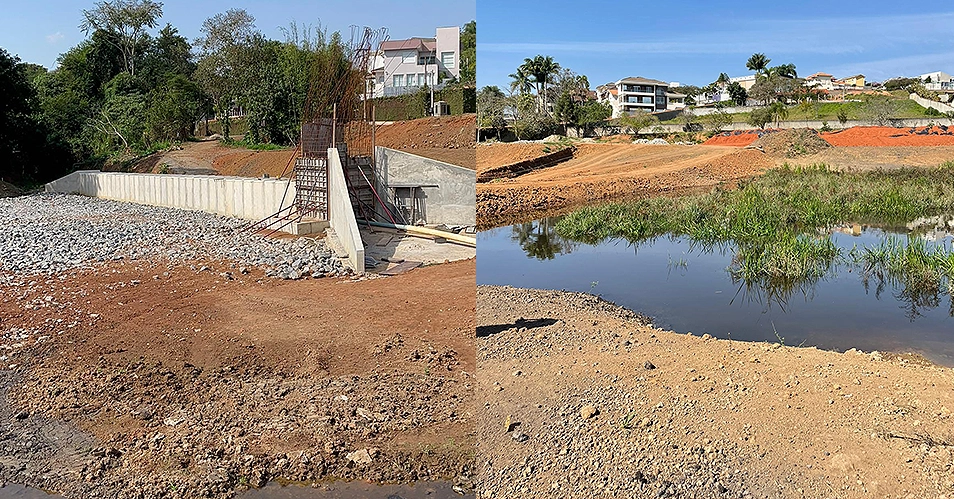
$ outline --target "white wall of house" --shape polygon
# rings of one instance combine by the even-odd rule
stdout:
[[[460,27],[442,27],[436,29],[436,38],[427,39],[427,44],[435,46],[433,51],[416,48],[408,48],[396,50],[378,50],[372,60],[373,82],[371,90],[373,98],[412,92],[423,86],[441,87],[438,82],[452,78],[459,78],[460,70]]]
[[[436,55],[442,71],[459,79],[460,73],[460,29],[456,26],[452,27],[447,27],[437,28],[436,39],[437,37],[437,46]]]

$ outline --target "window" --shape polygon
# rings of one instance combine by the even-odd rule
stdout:
[[[436,56],[432,55],[423,55],[418,57],[418,65],[436,65]]]
[[[426,75],[422,73],[423,74],[418,74],[418,85],[423,86],[427,84],[426,81]]]
[[[402,63],[409,64],[414,64],[416,59],[416,52],[412,51],[407,51],[409,52],[404,52],[402,56]]]
[[[455,68],[455,52],[441,52],[441,60],[444,67],[449,68]]]
[[[394,76],[393,74],[393,86],[396,87],[400,87],[404,86],[403,75],[399,74],[395,74]]]

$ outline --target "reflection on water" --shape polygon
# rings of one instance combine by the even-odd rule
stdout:
[[[740,267],[740,249],[734,244],[703,244],[680,237],[660,237],[637,242],[610,240],[595,244],[578,243],[561,237],[554,229],[556,218],[485,231],[478,235],[477,283],[591,292],[657,319],[657,324],[681,332],[707,333],[724,338],[804,344],[839,350],[853,348],[888,351],[917,351],[938,363],[954,365],[954,310],[949,281],[924,282],[919,274],[900,276],[886,267],[869,266],[858,257],[862,248],[881,246],[890,235],[887,230],[847,224],[831,233],[811,236],[817,243],[830,241],[842,257],[821,260],[818,270],[797,281],[770,277],[743,280],[731,269]],[[954,218],[936,217],[894,229],[915,235],[913,241],[950,248]]]
[[[62,498],[62,496],[49,494],[41,490],[16,484],[4,484],[0,486],[0,499],[51,499]]]

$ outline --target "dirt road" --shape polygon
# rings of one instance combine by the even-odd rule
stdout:
[[[775,164],[774,160],[761,152],[730,147],[615,144],[580,144],[572,159],[559,165],[530,173],[519,177],[477,184],[477,205],[478,226],[486,228],[534,218],[583,204],[614,199],[651,195],[681,190],[713,186],[758,174]],[[499,161],[487,155],[482,157],[493,167]]]
[[[478,475],[482,497],[777,497],[788,498],[817,497],[949,497],[954,491],[954,439],[951,432],[952,370],[892,356],[852,351],[842,353],[676,334],[659,330],[631,312],[586,294],[479,286],[477,295]]]
[[[0,380],[4,393],[0,413],[0,437],[7,443],[0,451],[0,479],[64,493],[71,497],[228,497],[234,491],[280,479],[307,483],[331,477],[392,482],[444,479],[469,487],[474,437],[473,374],[474,260],[418,269],[400,276],[354,282],[345,280],[279,281],[220,262],[171,266],[158,262],[120,263],[45,278],[6,276],[0,281],[0,322],[3,334]]]

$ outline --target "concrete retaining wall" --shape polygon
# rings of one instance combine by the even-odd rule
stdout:
[[[914,101],[923,107],[928,108],[932,108],[940,112],[945,113],[954,112],[954,106],[936,101],[932,101],[919,96],[914,93],[910,94],[910,99]]]
[[[344,249],[348,256],[351,267],[357,273],[364,273],[365,267],[365,254],[364,247],[351,203],[343,168],[337,148],[328,149],[328,183],[329,221],[339,243]]]
[[[200,175],[145,174],[80,170],[45,185],[45,192],[77,194],[120,201],[199,211],[249,220],[261,220],[292,204],[295,197],[295,186],[289,179],[265,179]]]
[[[476,184],[476,172],[466,168],[419,156],[405,152],[382,147],[376,147],[376,155],[378,182],[377,191],[389,204],[393,204],[393,190],[385,186],[397,184],[437,185],[437,187],[429,187],[418,189],[418,205],[423,204],[426,223],[441,223],[449,225],[476,225],[476,204],[475,200]]]

